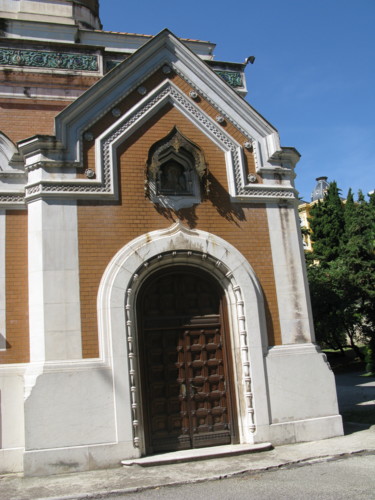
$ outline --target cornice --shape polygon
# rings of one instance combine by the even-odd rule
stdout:
[[[186,95],[173,83],[167,79],[150,92],[95,140],[96,174],[96,179],[62,179],[58,181],[50,179],[39,180],[26,185],[26,199],[31,200],[36,198],[45,197],[65,196],[77,198],[99,198],[116,199],[118,195],[117,190],[117,175],[114,167],[117,163],[117,151],[120,145],[138,129],[143,125],[168,102],[172,104],[206,135],[223,151],[227,168],[229,191],[232,201],[245,202],[276,200],[293,200],[295,196],[295,191],[292,187],[284,186],[274,187],[262,184],[249,184],[245,176],[244,156],[241,145],[236,142],[225,130],[221,125],[207,115],[193,100]],[[64,162],[65,150],[60,142],[53,137],[45,136],[38,136],[20,143],[20,150],[25,156],[28,171],[38,168],[51,168],[55,166],[76,167],[81,164],[74,162]],[[91,132],[85,132],[81,140],[86,136],[91,136]]]
[[[3,191],[0,195],[0,206],[1,208],[10,209],[14,209],[25,208],[25,197],[24,193],[16,192],[11,192],[7,193]]]

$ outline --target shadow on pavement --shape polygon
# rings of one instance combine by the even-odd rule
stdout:
[[[375,422],[375,377],[363,377],[363,372],[354,372],[354,373],[335,374],[338,399],[339,406],[339,410],[343,418],[345,435],[370,428]]]

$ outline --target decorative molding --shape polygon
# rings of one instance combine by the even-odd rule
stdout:
[[[59,168],[72,169],[76,169],[82,166],[79,162],[75,162],[53,161],[49,160],[49,161],[42,160],[25,166],[25,172],[31,172],[38,169],[42,168],[47,169],[53,169],[55,170]]]
[[[99,68],[98,55],[79,54],[64,52],[57,52],[16,49],[0,48],[0,66],[7,66],[32,67],[38,68],[59,69],[73,71],[81,71],[98,72]]]
[[[203,178],[207,179],[207,168],[203,153],[197,145],[185,137],[175,125],[168,135],[154,144],[150,147],[147,163],[146,195],[148,195],[152,202],[177,210],[181,208],[187,208],[201,202],[201,197],[203,185],[201,186]]]
[[[249,262],[236,247],[217,235],[197,229],[190,229],[178,221],[167,228],[145,233],[128,242],[113,257],[103,274],[98,291],[98,333],[101,359],[107,360],[112,364],[118,400],[116,407],[116,418],[120,421],[128,421],[134,433],[134,444],[144,451],[143,445],[139,371],[137,343],[137,329],[136,302],[140,288],[146,279],[154,273],[175,265],[190,266],[201,269],[216,279],[224,291],[228,307],[236,389],[239,429],[241,442],[254,443],[255,424],[260,432],[263,425],[269,423],[269,410],[266,398],[251,399],[254,387],[262,394],[267,392],[265,373],[264,352],[268,346],[264,299],[262,289],[255,273]],[[124,394],[124,382],[129,389]]]
[[[119,118],[121,115],[122,114],[120,109],[116,107],[112,109],[111,113],[115,118]]]
[[[291,355],[292,356],[300,356],[306,354],[306,355],[318,353],[324,355],[318,345],[310,342],[307,342],[303,344],[293,344],[274,346],[269,347],[267,352],[265,354],[266,357],[283,356]]]
[[[140,86],[139,88],[138,86],[137,92],[142,96],[146,95],[147,94],[147,90],[146,87],[142,86]]]
[[[225,155],[229,180],[229,191],[234,201],[251,201],[251,198],[262,199],[271,199],[280,198],[291,199],[295,197],[295,190],[289,187],[281,188],[272,188],[261,184],[249,187],[246,182],[243,155],[241,146],[236,142],[177,87],[173,83],[166,81],[153,91],[96,140],[97,180],[77,180],[71,181],[63,180],[59,182],[46,180],[40,182],[39,187],[30,185],[26,189],[26,197],[29,198],[34,195],[51,195],[55,193],[81,197],[106,196],[113,198],[117,195],[116,190],[114,169],[117,162],[117,148],[120,142],[129,137],[133,130],[141,126],[152,114],[160,109],[168,100],[178,107],[188,117],[221,148]]]
[[[254,433],[256,429],[254,414],[252,383],[250,373],[250,366],[249,349],[247,341],[248,333],[246,327],[246,318],[241,287],[235,281],[231,270],[220,260],[208,254],[189,250],[175,250],[168,252],[164,252],[154,256],[143,263],[134,273],[129,282],[129,286],[126,291],[125,304],[125,320],[128,350],[130,390],[133,432],[133,443],[136,448],[140,448],[141,438],[139,433],[140,417],[140,410],[139,403],[141,399],[139,384],[139,376],[137,372],[136,345],[136,333],[133,323],[135,302],[134,297],[134,291],[152,267],[160,265],[161,260],[167,261],[172,265],[182,259],[188,264],[195,265],[204,269],[215,268],[221,275],[221,283],[225,282],[232,288],[235,298],[237,314],[237,329],[239,333],[244,393],[246,405],[247,423],[250,433]],[[176,225],[181,228],[183,233],[183,226]]]
[[[88,167],[85,171],[85,174],[87,178],[91,179],[95,178],[95,171],[93,169],[89,168]]]
[[[37,84],[37,85],[28,87],[26,93],[27,91],[28,98],[32,98],[40,100],[57,100],[73,102],[84,93],[84,89],[64,88],[53,88]],[[0,84],[0,98],[25,99],[25,86],[15,85],[10,86],[3,83],[4,84]]]
[[[235,88],[244,86],[243,81],[243,77],[241,72],[230,71],[214,70],[217,75],[218,75],[232,87]]]
[[[241,200],[246,200],[246,196],[252,198],[262,198],[266,200],[273,199],[283,199],[286,201],[295,199],[295,189],[290,187],[280,188],[273,188],[267,185],[260,184],[256,186],[245,186],[244,190],[245,192],[245,197],[241,196]]]
[[[12,192],[6,193],[8,192],[4,191],[0,194],[0,209],[2,208],[6,209],[19,208],[24,208],[25,206],[25,197],[24,193],[20,192]]]
[[[19,155],[19,153],[16,147],[10,139],[0,132],[0,208],[23,208],[25,203],[24,196],[24,185],[26,184],[27,176],[25,172],[24,164]]]
[[[210,96],[212,92],[210,94],[204,91],[197,86],[196,82],[186,76],[183,72],[176,68],[175,67],[175,72],[187,83],[199,93],[201,97],[209,103],[214,109],[222,114],[228,122],[235,126],[239,131],[239,132],[248,140],[244,142],[251,142],[254,158],[254,159],[257,170],[262,170],[262,162],[261,160],[262,156],[260,152],[261,146],[259,142],[255,140],[244,127],[228,113],[225,113]]]
[[[10,208],[15,205],[16,206],[24,206],[25,204],[25,197],[23,193],[12,193],[6,194],[4,193],[0,195],[0,205],[2,205],[6,208]]]
[[[233,123],[247,139],[256,141],[254,150],[259,148],[259,152],[255,151],[257,169],[261,170],[263,166],[268,166],[268,158],[276,151],[280,149],[279,139],[276,129],[273,127],[232,89],[228,88],[221,78],[172,34],[168,30],[164,30],[138,50],[126,63],[115,68],[111,74],[104,77],[67,108],[59,114],[56,120],[56,132],[58,140],[69,146],[69,160],[79,152],[79,147],[74,142],[79,138],[82,131],[108,111],[109,106],[113,107],[132,91],[137,89],[139,85],[145,84],[146,78],[162,68],[165,64],[169,65],[174,73],[180,75],[203,98],[213,105],[217,111],[225,117],[228,123]]]
[[[255,174],[248,174],[247,179],[249,180],[247,181],[251,183],[255,183],[257,182],[257,178]]]

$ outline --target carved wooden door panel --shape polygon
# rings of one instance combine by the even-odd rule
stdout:
[[[148,452],[164,451],[225,444],[231,443],[234,437],[233,416],[230,401],[230,380],[226,347],[226,339],[222,314],[221,293],[210,279],[194,273],[174,269],[173,274],[161,275],[153,279],[141,296],[140,326],[142,330],[141,339],[141,355],[143,362],[143,404],[146,429]]]

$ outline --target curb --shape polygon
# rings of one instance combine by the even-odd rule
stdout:
[[[157,488],[165,488],[219,480],[236,477],[242,475],[249,475],[299,467],[350,458],[356,456],[375,455],[375,449],[364,449],[356,451],[341,453],[333,455],[326,455],[297,460],[290,461],[276,465],[266,466],[253,469],[247,469],[206,477],[202,477],[195,479],[191,479],[183,481],[175,481],[167,483],[163,483],[146,486],[130,487],[94,493],[86,493],[82,494],[53,497],[41,497],[37,500],[98,500],[106,498],[116,497],[122,495],[150,490]]]

